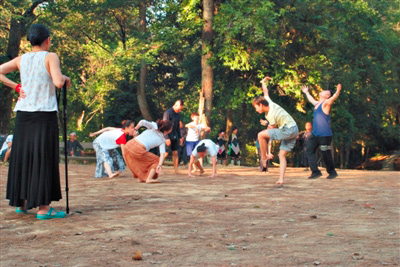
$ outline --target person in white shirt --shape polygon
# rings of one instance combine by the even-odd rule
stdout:
[[[194,111],[191,115],[192,122],[189,123],[184,126],[189,129],[188,130],[188,131],[186,139],[186,148],[187,156],[190,157],[194,148],[195,148],[200,141],[200,139],[202,132],[209,132],[211,131],[210,127],[208,127],[205,125],[199,122],[200,117],[198,113]]]
[[[157,178],[161,171],[165,156],[166,148],[166,140],[164,136],[168,134],[172,131],[173,123],[169,120],[158,120],[155,122],[150,122],[145,120],[141,120],[136,127],[137,132],[142,127],[148,128],[146,130],[135,138],[129,141],[123,149],[123,153],[126,164],[131,171],[134,178],[138,178],[138,182],[155,183],[161,182]],[[156,147],[159,147],[160,153],[160,157],[148,151]]]
[[[296,123],[292,117],[280,106],[272,101],[269,95],[268,89],[265,82],[271,78],[266,76],[262,81],[262,88],[265,96],[256,97],[253,101],[253,106],[258,113],[266,113],[266,120],[261,120],[261,124],[268,127],[267,129],[262,131],[258,134],[258,139],[260,146],[262,161],[261,159],[264,170],[267,168],[267,161],[274,157],[271,153],[271,140],[281,140],[279,156],[280,168],[280,175],[277,184],[284,184],[284,178],[287,165],[286,154],[292,150],[295,144],[298,133],[298,128]]]
[[[6,164],[10,155],[12,146],[13,136],[14,135],[8,135],[5,141],[2,146],[1,150],[0,151],[0,158],[3,158],[3,163]]]
[[[100,178],[107,177],[112,178],[117,176],[125,170],[125,165],[123,160],[121,156],[116,149],[119,146],[123,147],[126,143],[126,135],[134,136],[136,132],[134,126],[134,121],[127,120],[123,122],[123,129],[119,128],[110,127],[104,128],[94,133],[90,133],[89,136],[93,137],[99,134],[101,135],[95,139],[93,143],[93,146],[96,152],[96,165],[95,178]],[[115,167],[114,161],[117,165]]]
[[[9,205],[16,207],[16,214],[26,214],[27,210],[38,207],[36,218],[42,220],[65,217],[65,212],[55,210],[50,206],[51,202],[60,200],[62,196],[61,192],[59,168],[59,137],[57,112],[58,108],[56,96],[56,87],[61,88],[64,84],[70,86],[70,78],[62,74],[59,57],[54,53],[49,52],[51,45],[50,31],[42,24],[33,24],[28,31],[27,38],[32,46],[32,51],[24,54],[0,65],[0,82],[16,90],[20,95],[14,109],[16,113],[13,146],[10,158],[10,165],[8,173],[7,190],[6,198],[10,200]],[[20,71],[21,85],[4,76],[16,70]]]
[[[218,152],[218,148],[216,144],[212,141],[209,139],[205,139],[201,141],[200,141],[196,147],[194,149],[190,158],[190,160],[188,172],[188,176],[191,177],[195,177],[192,173],[192,169],[193,163],[200,171],[200,175],[204,173],[204,169],[200,163],[198,159],[200,158],[204,158],[206,155],[210,155],[212,158],[212,174],[208,177],[213,178],[217,175],[216,174],[217,156]]]

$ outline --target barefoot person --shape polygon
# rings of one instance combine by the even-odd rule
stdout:
[[[212,141],[209,139],[205,139],[201,141],[200,141],[196,147],[194,149],[190,158],[190,161],[188,171],[188,176],[191,177],[195,177],[192,173],[192,169],[193,163],[200,170],[200,174],[204,174],[204,169],[200,163],[198,159],[203,157],[204,159],[205,155],[210,155],[212,158],[212,174],[208,177],[213,178],[217,175],[216,174],[217,156],[218,152],[218,148],[216,144]]]
[[[166,145],[171,148],[172,153],[174,169],[175,173],[178,173],[179,158],[178,154],[179,146],[183,144],[184,140],[181,135],[180,131],[180,127],[179,124],[181,120],[181,115],[180,113],[183,109],[184,105],[183,100],[176,100],[172,108],[171,108],[164,112],[163,120],[168,120],[172,122],[173,126],[172,130],[169,134],[167,139],[166,140]]]
[[[0,81],[9,87],[14,88],[17,92],[21,90],[19,99],[14,109],[16,113],[13,146],[10,157],[10,165],[8,175],[6,198],[10,200],[9,205],[17,207],[15,212],[22,214],[35,207],[39,207],[36,217],[41,220],[65,217],[65,212],[56,210],[49,206],[51,202],[60,200],[62,197],[61,192],[59,170],[59,137],[57,111],[56,87],[60,88],[65,84],[70,86],[70,79],[61,73],[60,62],[57,54],[48,52],[51,45],[49,29],[40,24],[34,24],[29,29],[27,37],[32,46],[32,51],[1,65],[0,66]],[[15,83],[4,75],[16,70],[20,71],[21,84]]]
[[[126,169],[125,167],[123,159],[116,149],[119,146],[123,147],[126,143],[126,135],[134,136],[135,134],[134,122],[129,120],[125,120],[123,124],[122,128],[107,127],[89,135],[91,138],[99,134],[101,135],[95,139],[93,143],[93,146],[96,152],[96,163],[95,178],[101,178],[105,177],[112,178],[117,176]]]
[[[264,93],[264,97],[256,97],[252,103],[255,109],[259,113],[266,113],[266,118],[268,125],[267,129],[262,131],[258,134],[258,138],[261,154],[263,167],[267,168],[267,160],[273,158],[271,151],[271,140],[281,140],[279,155],[280,169],[280,175],[277,184],[284,184],[284,178],[287,165],[286,154],[292,150],[295,144],[298,133],[298,128],[296,123],[292,117],[280,106],[272,101],[269,95],[268,89],[265,82],[271,78],[267,77],[262,80],[262,88]]]
[[[134,177],[139,179],[139,182],[154,183],[158,183],[161,181],[156,180],[161,171],[162,166],[165,156],[166,149],[165,148],[165,144],[166,140],[164,136],[170,133],[172,129],[172,122],[168,120],[158,120],[155,122],[150,122],[142,119],[136,126],[136,130],[139,130],[142,126],[148,129],[135,138],[129,141],[123,149],[123,153],[126,164],[131,171]],[[160,147],[160,157],[148,151],[156,147]]]
[[[313,127],[311,136],[308,141],[307,146],[307,152],[309,163],[312,173],[308,178],[311,179],[315,179],[323,175],[318,168],[316,152],[319,146],[321,151],[323,160],[325,164],[328,174],[327,179],[335,179],[338,175],[335,169],[331,151],[332,132],[330,124],[330,116],[331,106],[338,97],[342,88],[341,84],[338,84],[336,93],[332,95],[331,91],[327,90],[323,90],[319,95],[319,101],[315,100],[310,94],[308,90],[308,86],[302,86],[302,90],[305,94],[308,100],[315,106],[314,111]]]
[[[194,149],[200,141],[200,137],[202,132],[209,132],[211,131],[210,127],[208,127],[205,125],[200,123],[199,120],[199,113],[195,112],[191,114],[191,116],[192,122],[189,123],[184,126],[188,128],[188,133],[186,139],[186,152],[188,157],[190,157]]]

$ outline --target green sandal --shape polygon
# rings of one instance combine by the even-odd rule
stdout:
[[[36,217],[37,219],[42,220],[46,220],[56,218],[64,218],[66,216],[65,212],[61,211],[57,211],[53,209],[55,208],[50,208],[50,209],[47,214],[37,214]],[[51,213],[56,212],[53,214]]]
[[[23,209],[20,207],[16,207],[15,213],[16,212],[18,214],[27,214],[28,212],[28,211]]]

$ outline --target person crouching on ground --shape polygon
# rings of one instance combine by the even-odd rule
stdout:
[[[190,158],[190,161],[188,171],[188,176],[191,177],[195,177],[192,173],[192,165],[195,164],[195,165],[200,171],[200,175],[204,173],[204,169],[198,159],[203,157],[204,159],[205,155],[210,155],[212,158],[212,174],[208,177],[213,179],[216,175],[217,156],[218,152],[218,148],[216,144],[212,141],[209,139],[205,139],[201,141],[200,141],[196,147],[194,149]]]
[[[93,143],[93,146],[96,152],[96,165],[95,178],[99,178],[106,177],[112,178],[117,176],[126,169],[123,160],[121,156],[116,149],[120,145],[123,153],[122,147],[126,144],[126,135],[134,136],[135,134],[134,122],[129,120],[123,122],[123,127],[122,128],[107,127],[89,135],[91,137],[100,134],[100,136],[95,139]],[[114,162],[116,162],[118,166],[114,166]]]
[[[172,121],[166,120],[158,120],[155,122],[150,122],[142,119],[136,126],[136,130],[139,130],[142,126],[148,129],[135,138],[129,141],[123,149],[123,153],[126,164],[131,171],[134,177],[139,179],[139,182],[154,183],[158,183],[161,181],[156,180],[161,171],[162,165],[164,161],[166,149],[165,146],[166,140],[164,136],[170,133],[173,125]],[[160,147],[160,157],[148,151],[156,147]]]

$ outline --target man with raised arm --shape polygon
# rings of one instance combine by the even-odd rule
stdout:
[[[254,99],[252,104],[258,113],[265,113],[266,121],[261,119],[261,124],[268,127],[267,129],[262,131],[258,134],[258,140],[260,145],[262,166],[267,168],[267,160],[273,158],[271,151],[271,140],[281,140],[279,156],[280,168],[280,175],[277,184],[284,184],[284,178],[287,165],[286,154],[292,150],[295,144],[298,133],[298,128],[296,123],[292,117],[282,107],[275,103],[270,99],[268,89],[265,82],[271,78],[267,77],[262,80],[262,86],[264,97],[261,96]]]
[[[315,106],[314,111],[313,127],[312,134],[307,143],[307,154],[312,174],[307,178],[311,179],[315,179],[323,175],[318,168],[316,152],[318,147],[320,148],[328,174],[327,179],[335,179],[338,175],[335,169],[331,151],[332,132],[330,124],[330,116],[331,106],[338,97],[342,88],[341,83],[336,86],[337,92],[333,96],[330,90],[323,90],[319,95],[319,101],[315,100],[310,94],[307,86],[302,86],[301,90],[304,92],[308,100]]]

